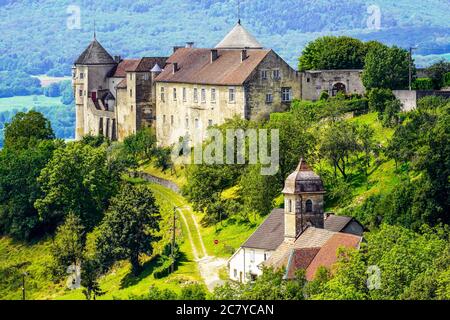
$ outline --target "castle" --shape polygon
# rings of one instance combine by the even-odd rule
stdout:
[[[361,86],[350,71],[344,74],[338,70],[312,76],[308,73],[300,73],[293,69],[271,49],[265,49],[242,25],[240,20],[225,37],[213,48],[195,48],[193,43],[187,43],[185,47],[174,47],[171,57],[145,57],[138,59],[123,59],[119,56],[112,57],[102,46],[94,35],[94,39],[75,62],[73,69],[73,86],[76,108],[76,140],[88,134],[96,135],[101,134],[113,140],[121,140],[145,127],[154,127],[159,145],[168,146],[178,142],[180,137],[199,137],[200,141],[205,138],[208,127],[222,124],[226,120],[237,116],[246,119],[256,119],[267,118],[271,112],[286,111],[293,99],[301,99],[303,93],[309,100],[317,100],[321,92],[326,88],[332,96],[338,91],[361,93]]]

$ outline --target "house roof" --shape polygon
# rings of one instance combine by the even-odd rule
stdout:
[[[127,79],[125,78],[117,84],[116,88],[119,89],[127,88]]]
[[[289,175],[285,182],[285,186],[282,192],[289,194],[298,194],[304,192],[325,193],[325,192],[321,178],[312,170],[303,158],[301,158],[296,170]]]
[[[82,53],[75,62],[75,65],[98,65],[117,64],[112,57],[95,38],[89,45]]]
[[[274,209],[271,213],[259,227],[247,240],[242,246],[248,248],[254,248],[268,250],[275,250],[283,242],[284,238],[284,209]]]
[[[263,47],[256,39],[253,35],[248,32],[241,24],[240,20],[227,35],[217,44],[215,48],[220,49],[242,49],[246,48],[257,49],[262,49]]]
[[[144,57],[139,59],[125,59],[120,62],[112,73],[110,77],[115,77],[122,78],[126,77],[126,72],[150,72],[156,65],[160,66],[164,66],[167,59],[166,57]]]
[[[313,227],[309,227],[293,242],[289,242],[283,241],[276,249],[271,255],[264,263],[267,266],[275,268],[275,269],[281,266],[286,266],[283,259],[286,259],[286,255],[289,255],[293,249],[310,248],[322,247],[335,233],[327,230]],[[284,228],[283,233],[284,235]]]
[[[156,65],[160,66],[162,68],[164,67],[168,58],[169,57],[144,57],[140,59],[140,61],[137,66],[126,71],[141,72],[148,72],[152,70]]]
[[[343,230],[353,218],[352,217],[344,216],[339,216],[332,214],[327,217],[324,221],[324,228],[331,231],[339,232]]]
[[[120,61],[120,62],[115,69],[111,76],[112,77],[124,78],[126,77],[126,73],[128,70],[136,68],[140,61],[140,59],[125,59]]]
[[[359,248],[362,237],[350,234],[340,233],[336,233],[322,246],[317,254],[311,262],[306,270],[306,279],[309,281],[313,280],[317,270],[321,266],[329,268],[337,261],[338,256],[337,251],[340,247],[351,248]]]
[[[318,247],[314,247],[312,248],[305,248],[293,249],[290,254],[289,261],[286,268],[286,279],[294,279],[296,271],[300,269],[306,270],[317,254],[321,249]]]
[[[242,85],[268,54],[271,50],[256,49],[247,51],[247,58],[241,62],[241,50],[218,50],[218,58],[211,62],[211,49],[199,48],[181,48],[176,50],[172,56],[167,61],[168,65],[156,79],[159,82],[169,82],[199,84],[224,85]],[[177,62],[177,71],[173,73],[173,64]]]

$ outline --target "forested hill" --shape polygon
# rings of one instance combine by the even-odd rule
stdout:
[[[111,53],[129,57],[148,55],[169,55],[172,46],[194,40],[198,46],[214,46],[227,32],[237,20],[237,0],[141,0],[137,1],[39,0],[0,0],[0,70],[20,70],[30,74],[41,74],[58,75],[70,73],[71,64],[79,53],[85,48],[92,37],[93,26],[96,19],[98,38]],[[448,11],[448,0],[430,0],[418,2],[407,0],[376,0],[381,12],[381,30],[368,29],[367,22],[370,15],[368,8],[374,4],[373,0],[338,1],[332,0],[241,0],[241,17],[245,25],[265,46],[273,48],[294,66],[303,46],[309,41],[323,34],[345,34],[365,40],[374,39],[404,47],[419,45],[417,55],[450,53],[450,43]],[[71,29],[66,22],[70,16],[70,6],[80,6],[81,29]]]

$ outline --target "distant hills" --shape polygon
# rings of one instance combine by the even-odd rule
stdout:
[[[140,0],[136,1],[38,0],[24,0],[20,1],[0,0],[0,70],[20,70],[32,74],[67,75],[75,58],[87,45],[92,37],[95,21],[98,38],[111,53],[129,57],[152,55],[169,55],[174,45],[181,45],[188,41],[195,41],[198,47],[212,47],[231,29],[237,20],[237,0]],[[412,1],[408,0],[363,0],[345,1],[323,0],[241,0],[241,17],[244,25],[267,47],[273,48],[295,67],[303,45],[319,36],[328,34],[353,36],[365,40],[377,40],[402,47],[417,46],[416,54],[420,55],[418,60],[422,65],[432,61],[422,56],[434,54],[433,59],[439,59],[442,54],[450,53],[450,20],[448,16],[449,0]],[[380,29],[374,29],[374,16],[380,12]],[[78,8],[80,12],[80,29],[77,29],[76,16]]]

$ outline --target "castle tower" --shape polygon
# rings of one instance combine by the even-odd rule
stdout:
[[[76,112],[76,131],[75,135],[77,140],[81,139],[87,133],[98,134],[99,128],[98,129],[100,119],[96,119],[90,116],[88,112],[88,105],[91,103],[95,104],[99,96],[99,90],[108,89],[108,82],[107,77],[110,72],[116,67],[117,63],[107,51],[102,46],[97,40],[94,34],[94,39],[78,58],[74,64],[72,75],[72,79],[73,91],[75,96]]]
[[[321,178],[316,174],[312,170],[305,161],[301,159],[295,171],[289,175],[285,182],[285,186],[283,190],[285,201],[285,240],[290,241],[294,241],[309,225],[317,228],[324,228],[324,196],[325,192]]]

